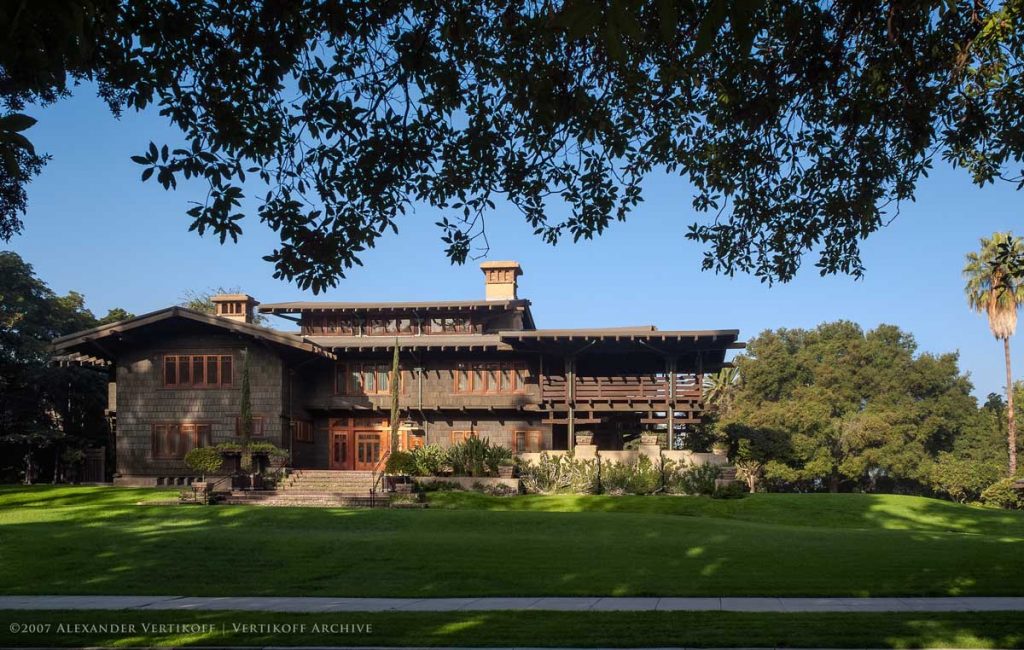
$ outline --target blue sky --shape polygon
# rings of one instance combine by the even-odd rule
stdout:
[[[692,210],[689,186],[678,178],[659,176],[648,181],[644,202],[626,223],[617,223],[596,241],[550,247],[537,239],[517,213],[502,206],[488,217],[489,259],[516,259],[523,265],[519,295],[531,299],[538,327],[609,326],[653,323],[663,329],[739,328],[744,339],[771,327],[811,327],[826,320],[850,319],[867,328],[891,322],[913,333],[923,352],[960,351],[962,368],[970,372],[978,396],[1003,389],[1002,346],[992,338],[982,317],[966,310],[960,274],[965,252],[976,248],[979,237],[1018,227],[1022,197],[1007,184],[976,189],[963,172],[942,166],[921,184],[916,202],[905,204],[897,221],[870,238],[862,247],[868,275],[860,281],[841,276],[818,277],[811,258],[794,282],[769,287],[751,276],[724,277],[700,270],[702,247],[683,238],[688,224],[704,217]],[[117,305],[139,314],[179,302],[184,290],[238,285],[264,303],[314,297],[272,277],[272,266],[260,258],[274,249],[276,235],[252,217],[243,222],[246,233],[236,245],[188,232],[187,202],[204,196],[198,186],[167,192],[154,182],[140,183],[140,169],[128,157],[141,152],[149,141],[176,143],[175,134],[154,111],[114,118],[85,86],[70,100],[30,112],[40,120],[28,133],[38,149],[54,157],[30,189],[25,231],[6,246],[22,255],[56,292],[81,291],[98,315]],[[402,220],[399,235],[385,237],[339,287],[318,299],[363,300],[475,299],[483,297],[483,278],[475,263],[453,267],[445,258],[433,210],[421,209]],[[1013,355],[1019,373],[1024,372],[1024,346]]]

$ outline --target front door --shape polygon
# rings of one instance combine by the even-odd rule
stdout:
[[[333,470],[355,470],[366,471],[374,469],[390,445],[390,430],[386,420],[367,418],[336,418],[329,421],[329,467]]]
[[[354,457],[352,447],[352,439],[353,435],[352,431],[342,430],[332,430],[330,437],[330,468],[334,470],[352,470]]]
[[[381,457],[384,445],[384,433],[374,430],[357,430],[354,432],[355,438],[355,449],[354,470],[373,470],[376,466]]]

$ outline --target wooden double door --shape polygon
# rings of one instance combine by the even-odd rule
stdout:
[[[362,418],[338,418],[330,420],[329,433],[329,464],[331,469],[369,471],[375,468],[390,446],[390,430],[386,420]]]

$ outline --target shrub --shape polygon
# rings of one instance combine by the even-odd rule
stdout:
[[[646,495],[653,494],[661,490],[663,486],[661,467],[657,465],[647,456],[640,456],[635,463],[611,463],[601,464],[600,483],[601,491],[608,494],[617,495],[625,494]]]
[[[518,494],[518,490],[506,484],[486,485],[476,481],[472,486],[473,491],[495,496],[514,496]]]
[[[205,480],[205,475],[214,473],[220,469],[223,463],[223,457],[220,450],[210,447],[199,447],[191,449],[186,455],[184,459],[186,464],[192,469],[202,475]]]
[[[285,459],[289,457],[289,451],[281,448],[269,442],[253,442],[248,445],[249,452],[253,454],[265,454],[271,458],[276,458]]]
[[[462,491],[463,487],[459,483],[452,481],[431,481],[433,482],[416,483],[419,492],[452,491]]]
[[[447,470],[448,466],[447,454],[445,449],[435,444],[432,444],[414,449],[410,452],[413,458],[415,467],[413,476],[440,476]]]
[[[1021,492],[1014,487],[1016,479],[1010,478],[1005,478],[994,483],[985,489],[981,494],[981,500],[986,506],[1008,509],[1020,509],[1024,508],[1024,497],[1022,497]]]
[[[704,495],[713,495],[715,491],[715,481],[722,475],[719,466],[709,464],[697,465],[689,465],[672,463],[670,467],[666,463],[665,481],[667,491],[673,494]]]
[[[499,465],[501,461],[512,457],[511,450],[498,445],[492,445],[488,439],[472,437],[449,448],[447,456],[454,474],[458,476],[466,476],[479,477],[497,474]]]
[[[741,482],[737,481],[733,481],[719,486],[713,491],[712,498],[719,499],[741,499],[747,496],[748,492],[748,488]]]
[[[397,475],[410,476],[415,475],[417,468],[416,460],[412,453],[404,451],[394,451],[388,458],[385,467],[385,472],[390,475]]]
[[[538,463],[520,463],[520,478],[526,491],[532,493],[565,493],[594,494],[598,492],[598,466],[596,461],[591,459],[575,459],[571,452],[557,457],[542,451]]]
[[[984,489],[999,479],[1002,469],[999,464],[958,458],[947,452],[941,452],[932,466],[928,476],[930,484],[936,491],[948,495],[951,499],[960,503],[977,500]]]

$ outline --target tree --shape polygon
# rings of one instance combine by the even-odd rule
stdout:
[[[485,218],[502,198],[519,210],[537,235],[548,243],[596,237],[642,202],[642,180],[654,171],[677,174],[694,188],[693,206],[713,217],[691,225],[687,236],[706,245],[703,267],[727,273],[751,272],[766,280],[789,280],[806,252],[816,252],[820,273],[863,273],[858,242],[886,224],[938,156],[967,169],[979,186],[1003,177],[1018,181],[1024,96],[1018,84],[1024,59],[1024,0],[923,0],[911,3],[705,0],[652,2],[396,2],[185,0],[54,0],[0,4],[0,118],[0,145],[5,171],[0,180],[0,235],[17,233],[25,206],[24,184],[46,163],[27,138],[33,119],[19,112],[28,104],[45,105],[66,96],[74,83],[93,79],[113,112],[155,106],[182,134],[179,142],[150,145],[136,157],[143,176],[173,190],[182,179],[198,179],[207,186],[188,212],[195,232],[235,240],[242,232],[246,191],[256,197],[255,215],[279,235],[281,245],[267,255],[278,276],[318,292],[333,285],[417,203],[436,207],[447,254],[455,263],[486,251]]]
[[[1024,301],[1024,279],[1001,262],[1000,246],[1008,246],[1017,257],[1024,256],[1024,242],[1013,238],[1010,233],[996,233],[990,238],[981,238],[979,251],[968,253],[963,271],[967,301],[972,310],[986,314],[990,330],[995,338],[1003,343],[1006,383],[1008,470],[1011,477],[1017,474],[1017,443],[1010,347],[1010,338],[1016,331],[1018,306]]]
[[[822,324],[813,330],[785,329],[763,332],[749,342],[746,352],[734,360],[743,379],[732,408],[721,424],[725,431],[773,432],[787,443],[786,453],[772,457],[755,448],[748,451],[767,481],[810,490],[854,488],[870,491],[888,488],[924,492],[931,484],[930,469],[938,453],[953,450],[957,440],[982,425],[969,380],[959,371],[956,354],[917,354],[914,337],[894,326],[885,324],[866,332],[854,323],[842,321]]]
[[[248,472],[252,471],[252,460],[251,439],[253,428],[253,419],[251,397],[249,349],[245,348],[242,353],[242,370],[239,401],[240,405],[239,422],[240,429],[239,433],[241,440],[241,453],[240,464],[243,471]]]
[[[792,448],[789,436],[785,431],[759,427],[751,427],[736,423],[725,426],[725,432],[729,437],[734,447],[733,462],[744,478],[751,493],[756,492],[766,466],[771,462],[781,463],[787,461]]]
[[[34,274],[33,268],[13,252],[0,252],[0,441],[1,457],[17,461],[26,481],[31,481],[40,466],[50,468],[55,481],[60,478],[63,452],[69,448],[79,448],[106,443],[109,432],[104,414],[108,376],[106,370],[80,366],[74,363],[51,364],[50,343],[56,337],[101,324],[86,307],[84,297],[75,292],[59,297]],[[3,466],[0,471],[9,472],[13,467]],[[127,313],[115,308],[111,313]]]

